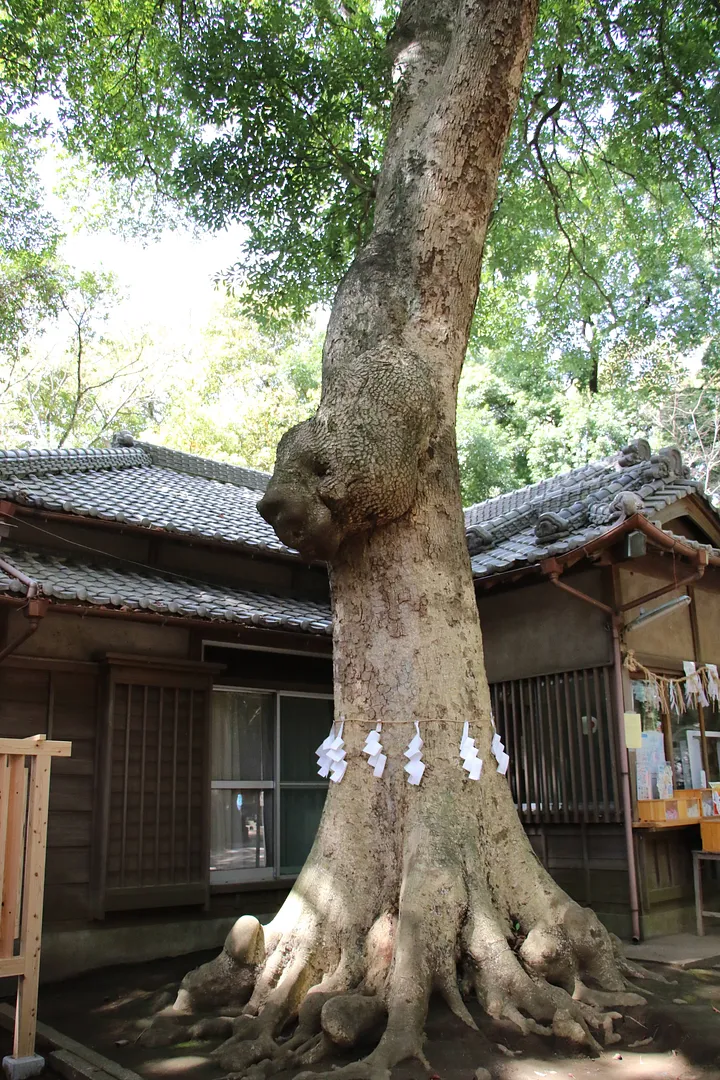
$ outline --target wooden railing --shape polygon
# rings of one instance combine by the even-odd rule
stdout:
[[[34,1054],[40,957],[51,760],[53,756],[68,757],[71,753],[71,742],[47,741],[42,734],[28,739],[0,739],[0,892],[3,900],[0,918],[0,977],[18,976],[13,1057],[27,1057]]]

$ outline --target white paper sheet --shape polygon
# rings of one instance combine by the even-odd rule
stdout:
[[[404,766],[404,770],[408,773],[408,782],[412,785],[419,785],[426,767],[419,757],[415,757]]]
[[[341,780],[345,773],[347,766],[347,761],[343,759],[331,770],[330,779],[332,782],[337,783]]]
[[[469,769],[468,767],[469,778],[473,780],[479,780],[482,770],[483,762],[480,758],[476,757],[468,761]]]
[[[462,736],[459,751],[463,763],[462,767],[467,772],[470,779],[479,780],[482,769],[482,761],[479,757],[474,738],[470,737],[469,732],[469,722],[464,722],[463,727]]]
[[[375,728],[368,733],[362,752],[368,755],[368,764],[373,770],[373,775],[378,778],[382,776],[387,759],[386,755],[382,754],[383,748],[380,738],[381,723],[378,723]]]
[[[378,778],[382,777],[387,760],[387,756],[383,754],[378,754],[376,761],[375,759],[370,763],[374,764],[373,775]]]
[[[424,744],[420,734],[420,730],[418,721],[414,721],[415,733],[403,755],[409,759],[407,764],[403,768],[407,772],[409,783],[415,785],[419,784],[425,769],[425,765],[422,760],[422,748]]]
[[[330,733],[316,751],[318,762],[318,775],[322,778],[330,777],[333,782],[340,782],[347,768],[346,753],[342,736],[344,725],[344,718],[337,723],[333,722]]]

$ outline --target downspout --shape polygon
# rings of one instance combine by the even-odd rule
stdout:
[[[29,625],[26,630],[21,633],[17,638],[0,651],[0,663],[18,648],[35,633],[38,628],[40,621],[40,617],[31,617]]]
[[[27,590],[27,600],[33,599],[37,594],[38,586],[37,582],[0,557],[0,569],[26,586]]]
[[[13,641],[0,650],[0,663],[17,649],[37,631],[41,618],[45,615],[47,608],[47,601],[37,599],[38,583],[0,557],[0,569],[10,576],[21,582],[27,589],[27,598],[25,615],[29,620],[29,626]]]
[[[562,566],[556,560],[549,560],[542,568],[553,585],[575,597],[600,609],[610,616],[612,633],[615,698],[616,734],[621,778],[625,838],[628,870],[628,879],[632,937],[634,941],[641,941],[638,885],[634,843],[632,801],[627,753],[625,746],[624,713],[625,709],[622,676],[622,663],[618,623],[620,618],[612,607],[559,580],[559,575],[562,571]]]
[[[624,713],[625,707],[622,659],[621,655],[619,625],[621,617],[613,614],[611,620],[616,713],[617,723],[617,735],[620,767],[624,817],[624,829],[628,860],[628,871],[633,941],[641,941],[638,888],[633,829],[633,813],[627,751],[625,745]]]

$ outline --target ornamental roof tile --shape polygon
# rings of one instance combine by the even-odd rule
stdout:
[[[466,533],[474,576],[479,578],[537,563],[542,559],[563,555],[599,537],[636,513],[650,517],[659,510],[692,494],[703,494],[702,485],[691,478],[678,450],[671,446],[653,455],[646,440],[638,439],[616,455],[471,506],[465,512]],[[683,539],[689,546],[699,546]]]
[[[142,568],[130,568],[125,560],[79,559],[58,554],[3,546],[0,553],[5,562],[37,583],[37,594],[55,603],[111,608],[127,611],[147,611],[175,617],[184,617],[266,628],[300,631],[324,635],[331,634],[331,617],[329,607],[309,600],[249,591],[181,575],[156,572]],[[27,587],[9,573],[0,569],[0,592],[21,597],[27,594]]]
[[[34,450],[0,451],[0,499],[46,510],[151,528],[186,536],[216,540],[256,550],[286,554],[296,554],[280,542],[270,526],[259,516],[255,505],[268,484],[268,474],[133,440],[130,436],[122,432],[108,449],[38,451]]]

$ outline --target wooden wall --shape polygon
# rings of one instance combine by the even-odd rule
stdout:
[[[96,745],[96,722],[99,688],[98,668],[96,664],[45,660],[31,661],[10,656],[0,667],[0,730],[8,737],[25,737],[44,732],[50,738],[73,741],[72,758],[53,760],[51,776],[45,904],[46,917],[54,921],[85,920],[90,916],[89,890]]]
[[[591,906],[609,929],[621,936],[628,937],[631,931],[626,850],[623,829],[621,825],[575,824],[562,825],[552,824],[525,824],[525,829],[536,854],[553,878],[571,897],[584,906]]]
[[[657,619],[644,624],[633,630],[625,631],[625,643],[642,659],[654,661],[657,666],[666,663],[675,669],[680,661],[694,659],[695,655],[690,611],[688,607],[680,607]],[[623,566],[618,573],[620,603],[625,604],[672,583],[673,579]],[[644,610],[650,610],[686,593],[688,589],[681,587],[643,605]],[[630,622],[640,614],[640,609],[633,607],[625,614],[626,624]],[[688,563],[678,565],[677,578],[687,576],[690,571]]]
[[[544,581],[536,584],[525,584],[513,589],[484,591],[480,586],[477,593],[488,680],[494,682],[555,672],[604,665],[611,661],[611,639],[607,628],[608,618],[605,613]],[[569,573],[563,580],[589,595],[609,603],[610,581],[599,568],[578,573]]]
[[[704,587],[700,583],[694,587],[693,591],[698,630],[699,658],[702,662],[720,664],[720,591]]]

